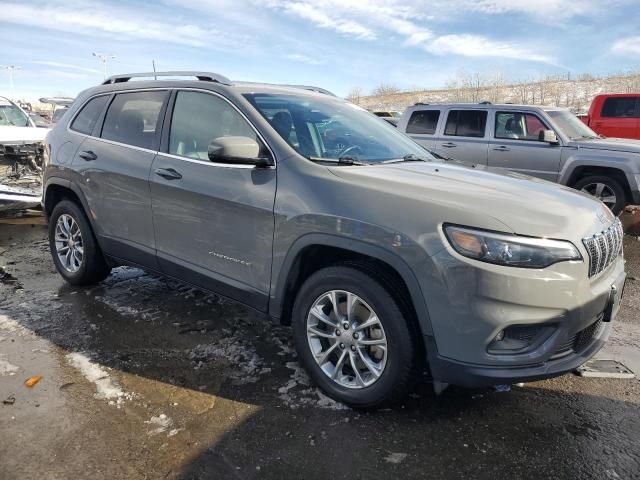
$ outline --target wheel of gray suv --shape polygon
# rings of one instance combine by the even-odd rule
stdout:
[[[300,360],[314,381],[327,395],[352,407],[367,408],[389,404],[403,398],[410,386],[414,371],[415,342],[407,322],[394,296],[373,277],[364,272],[349,266],[336,266],[322,269],[308,278],[300,289],[293,307],[292,322],[294,341]]]
[[[102,253],[99,248],[89,223],[82,209],[75,202],[68,200],[62,200],[54,208],[49,220],[49,243],[54,263],[58,271],[66,281],[74,285],[88,285],[97,283],[107,277],[111,269],[106,262]]]
[[[574,186],[574,188],[595,197],[601,201],[617,216],[622,211],[626,204],[626,198],[625,191],[619,181],[607,176],[590,176],[580,179]]]

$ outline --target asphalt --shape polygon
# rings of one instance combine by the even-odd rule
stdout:
[[[56,274],[49,254],[44,225],[2,225],[0,232],[0,338],[0,479],[158,479],[361,479],[382,478],[493,479],[512,478],[623,479],[640,478],[640,380],[583,378],[571,373],[555,379],[511,387],[510,391],[449,389],[437,397],[426,378],[406,400],[392,409],[373,412],[353,411],[322,396],[299,367],[290,340],[290,331],[239,305],[210,294],[130,268],[119,268],[98,287],[71,288]],[[619,358],[640,374],[640,242],[633,236],[625,237],[625,250],[630,278],[609,345],[601,356]],[[42,377],[31,389],[24,385],[33,375]]]

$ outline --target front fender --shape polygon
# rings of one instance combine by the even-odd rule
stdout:
[[[321,220],[315,217],[314,222],[326,225],[334,224],[334,231],[307,233],[300,236],[286,246],[275,245],[271,288],[270,292],[269,311],[270,315],[276,318],[281,318],[285,304],[287,281],[297,258],[305,248],[316,245],[338,248],[377,259],[385,263],[395,270],[407,286],[423,335],[432,335],[433,330],[421,286],[409,262],[413,265],[426,267],[425,271],[430,271],[426,265],[430,261],[423,249],[406,237],[398,233],[389,232],[379,227],[341,218],[322,216]],[[327,259],[327,265],[331,265],[331,259]]]

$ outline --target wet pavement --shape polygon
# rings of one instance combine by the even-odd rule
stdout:
[[[248,309],[210,294],[130,268],[117,268],[105,282],[93,288],[71,288],[56,274],[49,255],[45,226],[0,224],[0,336],[0,479],[145,478],[217,479],[434,478],[532,478],[621,479],[640,478],[640,380],[582,378],[572,374],[555,379],[512,387],[511,391],[449,389],[436,398],[426,380],[403,403],[390,410],[358,413],[332,401],[313,388],[296,362],[288,327],[279,326]],[[618,358],[640,374],[640,241],[628,235],[624,241],[630,277],[611,341],[601,356]],[[23,382],[36,374],[43,378],[30,389]]]

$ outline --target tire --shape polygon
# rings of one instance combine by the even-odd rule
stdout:
[[[294,343],[300,360],[312,379],[329,397],[355,408],[375,408],[392,404],[405,397],[415,378],[416,354],[416,339],[395,297],[373,276],[357,268],[345,265],[325,268],[311,275],[304,283],[297,294],[292,313],[292,324]],[[321,310],[335,324],[336,317],[330,293],[335,291],[341,317],[335,330],[323,320],[311,327],[315,331],[322,330],[323,336],[308,335],[309,322],[315,322],[318,318],[310,313],[313,306],[316,312],[320,305],[325,305]],[[351,326],[346,330],[343,325],[348,295],[359,298],[354,304]],[[366,318],[373,318],[370,311],[374,311],[380,326],[358,330]],[[386,343],[386,353],[381,353],[380,347],[360,344],[359,342],[382,342],[382,338]],[[322,368],[316,358],[320,357],[333,347],[330,358]],[[335,368],[346,351],[345,362],[339,370]],[[368,368],[364,359],[368,359],[368,364],[378,368]],[[353,340],[357,332],[360,336],[360,340]],[[337,373],[338,378],[334,380],[331,376]],[[355,363],[350,363],[351,358],[355,359]],[[330,339],[324,335],[334,335]],[[358,314],[364,314],[359,320]]]
[[[93,285],[106,278],[111,270],[104,257],[98,245],[88,220],[82,208],[70,200],[62,200],[54,207],[49,220],[49,244],[53,260],[57,270],[66,281],[73,285]],[[70,247],[68,242],[56,241],[56,234],[59,240],[65,237],[65,229],[68,224],[73,226],[69,229],[72,233],[73,245]],[[67,249],[60,250],[63,255],[65,262],[59,257],[58,251],[62,245],[63,249],[66,243]],[[80,256],[78,248],[83,251]],[[76,234],[79,228],[79,236]]]
[[[589,176],[581,179],[576,182],[573,188],[589,194],[601,200],[616,216],[620,214],[626,205],[626,197],[625,190],[618,180],[608,176]],[[615,196],[615,202],[611,201],[611,193]],[[598,191],[602,192],[598,197],[597,193]],[[600,191],[601,186],[605,187]],[[606,201],[608,198],[610,201]]]

